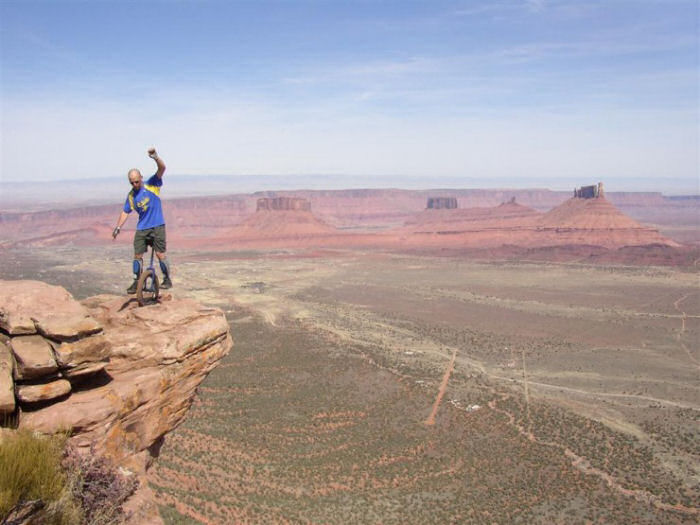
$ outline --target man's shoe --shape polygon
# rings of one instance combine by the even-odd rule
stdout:
[[[130,294],[134,294],[137,292],[138,280],[139,279],[134,279],[133,283],[131,285],[127,290],[127,293]]]
[[[169,289],[172,287],[172,283],[169,277],[165,277],[163,281],[160,286],[161,289]]]

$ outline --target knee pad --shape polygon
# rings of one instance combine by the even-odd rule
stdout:
[[[169,277],[169,264],[166,258],[163,259],[159,259],[159,262],[160,268],[164,276]]]
[[[134,259],[133,262],[132,269],[133,267],[133,273],[136,275],[137,279],[140,275],[141,271],[141,261],[138,259]]]

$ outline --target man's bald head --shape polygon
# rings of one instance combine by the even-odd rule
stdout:
[[[132,186],[133,189],[137,191],[141,188],[143,179],[141,174],[138,169],[131,169],[128,173],[128,178],[129,182]]]

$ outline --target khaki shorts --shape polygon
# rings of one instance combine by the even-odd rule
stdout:
[[[166,236],[165,225],[161,225],[153,228],[142,230],[137,230],[135,234],[133,243],[134,247],[134,253],[139,255],[145,253],[147,249],[147,246],[153,246],[155,251],[159,253],[166,253]]]

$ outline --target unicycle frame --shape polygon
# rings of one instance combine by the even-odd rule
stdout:
[[[159,282],[154,263],[155,250],[151,242],[147,245],[151,247],[150,263],[148,267],[142,271],[137,284],[137,299],[140,306],[144,306],[158,301],[159,291]]]

